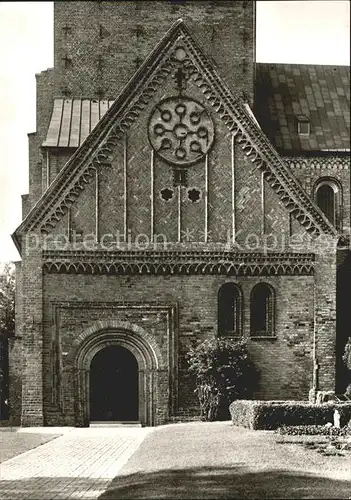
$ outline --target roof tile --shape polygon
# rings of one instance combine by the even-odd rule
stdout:
[[[343,66],[309,65],[258,63],[256,74],[256,116],[263,130],[278,150],[289,151],[293,148],[298,150],[309,151],[327,149],[350,149],[350,78],[349,67]],[[306,115],[310,118],[311,128],[310,136],[302,138],[298,136],[296,115]],[[272,123],[273,116],[277,116],[280,127]]]

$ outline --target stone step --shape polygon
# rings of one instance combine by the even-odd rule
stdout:
[[[121,427],[142,427],[140,421],[91,421],[89,426],[94,428],[101,427],[108,428]]]

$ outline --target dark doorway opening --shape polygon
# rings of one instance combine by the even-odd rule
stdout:
[[[94,357],[91,363],[90,370],[90,421],[138,421],[138,364],[133,354],[126,348],[119,346],[108,346],[99,351]]]

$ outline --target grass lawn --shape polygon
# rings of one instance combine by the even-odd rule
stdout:
[[[32,433],[19,432],[9,429],[0,429],[0,463],[1,463],[20,454],[46,443],[60,436],[60,434],[52,434]]]
[[[338,456],[351,457],[351,436],[336,436],[314,435],[297,435],[285,435],[277,437],[277,443],[288,444],[294,444],[302,446],[306,449],[313,450],[326,456]]]
[[[126,500],[146,498],[179,499],[254,499],[281,498],[285,499],[316,498],[350,498],[351,488],[350,459],[346,456],[328,456],[302,444],[322,441],[328,445],[328,437],[310,436],[280,436],[271,431],[254,431],[233,426],[228,422],[177,424],[160,427],[150,434],[101,496],[100,500]]]

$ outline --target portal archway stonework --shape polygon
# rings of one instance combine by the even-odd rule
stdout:
[[[71,351],[67,354],[66,364],[75,366],[81,369],[89,369],[90,364],[92,359],[99,350],[106,346],[115,344],[116,332],[119,332],[120,345],[130,350],[134,355],[138,361],[139,369],[146,369],[148,365],[154,369],[162,368],[166,368],[166,362],[163,358],[161,351],[152,337],[147,331],[138,325],[129,321],[109,320],[102,320],[92,324],[92,325],[80,333],[73,343]],[[143,348],[145,348],[146,358],[143,357]],[[99,341],[97,341],[97,331],[98,333]],[[123,332],[125,336],[123,339]]]
[[[142,327],[130,321],[122,321],[114,319],[97,321],[79,333],[66,356],[63,368],[63,392],[67,394],[73,390],[74,407],[72,411],[74,417],[69,424],[79,426],[89,426],[90,418],[89,398],[90,364],[95,355],[103,348],[114,345],[123,347],[129,350],[137,360],[139,376],[139,419],[142,425],[158,425],[168,421],[172,412],[172,407],[169,403],[173,389],[177,382],[171,375],[175,368],[169,366],[169,360],[165,358],[153,336]]]

